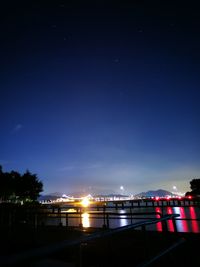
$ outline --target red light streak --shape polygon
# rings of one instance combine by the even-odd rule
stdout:
[[[170,232],[174,232],[173,220],[172,222],[172,220],[168,220],[167,222],[168,228]],[[167,213],[170,214],[174,213],[172,212],[172,208],[170,207],[167,208]]]
[[[159,230],[161,233],[163,229],[162,228],[162,224],[163,223],[159,222],[156,224],[156,228],[158,232]],[[162,213],[161,208],[157,207],[156,207],[155,211],[161,213]],[[157,213],[156,218],[160,218],[160,217]]]
[[[192,220],[191,223],[192,228],[192,232],[196,233],[200,232],[198,221],[194,220]],[[189,208],[191,219],[197,219],[197,217],[196,212],[194,207],[189,207]]]

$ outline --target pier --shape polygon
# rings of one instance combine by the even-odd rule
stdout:
[[[198,255],[197,249],[200,241],[200,233],[185,233],[177,231],[177,221],[180,220],[179,215],[175,213],[169,214],[163,214],[162,209],[167,207],[171,208],[178,205],[182,208],[186,207],[191,208],[199,206],[199,202],[193,199],[155,200],[148,199],[134,200],[127,200],[94,201],[90,201],[89,206],[85,207],[78,202],[68,203],[50,203],[36,207],[25,207],[21,206],[17,209],[13,207],[5,207],[4,212],[1,206],[1,225],[0,229],[2,248],[0,255],[0,264],[2,267],[7,266],[15,267],[20,266],[41,267],[54,265],[54,266],[87,267],[92,266],[96,267],[123,266],[134,266],[138,267],[153,266],[165,266],[181,264],[181,266],[186,266],[194,263]],[[86,211],[90,219],[100,221],[100,227],[83,226],[83,216]],[[112,228],[111,221],[124,220],[125,217],[129,224],[119,227]],[[49,219],[56,222],[53,226],[46,223]],[[159,225],[159,231],[152,231],[151,228]],[[200,218],[196,217],[194,223],[199,223]],[[72,226],[71,221],[76,220],[76,224]],[[152,208],[156,208],[153,213]],[[188,217],[184,220],[190,220]]]
[[[182,199],[141,199],[109,200],[103,200],[99,201],[91,199],[87,207],[83,206],[81,202],[73,201],[75,202],[46,203],[36,208],[23,208],[23,206],[16,208],[15,207],[2,210],[1,215],[2,213],[0,224],[8,223],[11,227],[17,223],[23,223],[34,226],[35,228],[41,225],[56,225],[68,227],[76,227],[83,228],[81,227],[106,228],[116,228],[117,226],[122,226],[149,219],[162,218],[170,213],[179,213],[181,208],[199,207],[200,203],[198,199],[193,199],[186,198]],[[195,228],[195,232],[200,232],[200,227],[197,227],[200,220],[199,216],[193,215],[193,213],[191,218],[185,217],[177,217],[172,220],[174,220],[170,230],[172,231],[176,231],[176,225],[178,221],[192,222],[192,221],[196,222]],[[176,206],[176,212],[171,209]],[[156,228],[162,229],[160,226]],[[177,210],[178,206],[179,210]]]
[[[138,199],[124,198],[120,199],[119,197],[118,199],[107,197],[99,198],[91,198],[91,202],[92,206],[94,206],[98,209],[109,207],[110,208],[114,206],[117,210],[118,208],[125,209],[123,208],[145,207],[177,207],[200,206],[200,200],[199,198],[185,197],[163,198],[158,197],[150,198],[142,198]],[[72,201],[70,202],[62,200],[64,201],[47,202],[43,202],[43,204],[49,206],[57,208],[59,207],[61,208],[66,205],[69,206],[72,204],[71,206],[73,207],[77,205],[78,207],[79,203],[78,201]]]
[[[17,227],[9,233],[1,229],[1,241],[4,245],[0,253],[0,266],[4,267],[8,266],[13,267],[21,266],[38,267],[54,266],[87,267],[92,266],[97,267],[106,266],[104,267],[115,266],[131,266],[139,267],[152,266],[172,266],[176,265],[187,266],[189,263],[193,265],[198,257],[198,246],[200,238],[199,234],[195,234],[171,233],[166,230],[161,233],[153,231],[146,231],[147,225],[164,222],[172,219],[175,215],[171,215],[164,218],[153,219],[123,227],[112,229],[90,229],[83,231],[76,229],[68,229],[61,227],[50,227],[38,226],[37,228]],[[136,231],[138,227],[142,231]]]

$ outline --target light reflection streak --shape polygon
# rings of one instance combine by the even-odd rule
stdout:
[[[156,224],[156,230],[158,231],[162,231],[162,224],[163,223],[159,222],[157,223]],[[161,213],[162,213],[161,208],[157,207],[156,207],[155,211]],[[156,218],[160,218],[160,217],[157,213]]]
[[[198,219],[198,211],[200,211],[196,208],[191,206],[191,207],[184,208],[186,207],[166,207],[164,210],[164,214],[180,214],[180,215],[175,221],[177,227],[177,231],[180,232],[187,232],[200,233],[200,222],[195,219]],[[126,210],[119,210],[119,215],[115,216],[109,220],[110,226],[112,228],[125,226],[129,224],[131,219],[126,214],[125,216]],[[81,221],[83,227],[87,228],[94,224],[96,226],[102,225],[98,219],[91,217],[90,213],[85,212],[82,214]],[[167,223],[168,229],[171,233],[175,231],[174,227],[173,222],[172,220],[168,220]],[[155,226],[156,230],[161,232],[162,230],[163,232],[162,224],[161,222],[157,222]],[[79,220],[74,217],[73,219],[73,214],[71,214],[68,221],[68,225],[72,225],[74,220]],[[161,213],[162,215],[163,208],[159,207],[155,207],[154,211]],[[76,210],[74,209],[67,209],[62,212],[73,212],[76,217]],[[66,224],[66,218],[62,217],[64,218],[61,218],[63,226],[64,225]],[[160,216],[156,214],[156,218],[160,218]],[[190,218],[193,220],[189,220]],[[188,220],[184,220],[184,219],[188,219]]]
[[[194,220],[198,218],[197,217],[196,212],[194,207],[189,207],[189,210],[191,219],[195,219],[191,221],[192,231],[192,232],[196,233],[200,232],[198,221]]]
[[[168,220],[167,222],[169,231],[172,232],[174,232],[174,228],[172,220]],[[170,214],[174,213],[172,212],[172,208],[170,207],[167,208],[167,213]]]
[[[87,228],[90,227],[90,223],[89,214],[85,212],[85,213],[82,214],[82,223],[83,227]]]
[[[120,227],[127,225],[128,225],[128,223],[127,216],[125,215],[120,215],[119,224],[120,222]],[[124,210],[120,210],[120,214],[126,213],[125,212]]]
[[[176,220],[177,228],[178,231],[181,232],[187,232],[189,231],[188,224],[186,220]],[[173,207],[173,209],[176,214],[180,214],[180,217],[177,217],[182,219],[187,218],[185,212],[184,208],[182,207]]]

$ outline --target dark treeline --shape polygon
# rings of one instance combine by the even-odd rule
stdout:
[[[12,202],[17,202],[24,201],[22,202],[32,201],[36,201],[40,194],[43,190],[43,183],[38,179],[36,174],[31,174],[28,170],[23,174],[21,174],[17,172],[12,170],[11,172],[3,172],[2,166],[0,166],[0,200],[3,202],[7,201]]]

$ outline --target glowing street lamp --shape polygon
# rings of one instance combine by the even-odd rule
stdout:
[[[120,190],[124,191],[124,187],[122,186],[120,186]]]
[[[81,205],[84,207],[88,207],[89,205],[89,199],[86,197],[84,197],[81,202]]]
[[[174,190],[175,190],[176,192],[177,188],[174,184],[173,189]]]

